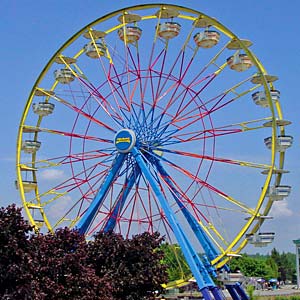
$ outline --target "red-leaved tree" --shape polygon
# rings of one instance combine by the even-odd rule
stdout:
[[[32,257],[30,251],[31,245],[30,247],[29,235],[33,233],[33,228],[23,218],[21,214],[21,210],[14,205],[11,205],[6,208],[0,208],[0,299],[26,299],[27,296],[31,288],[30,283],[33,277],[32,262]]]
[[[38,290],[43,297],[40,299],[54,300],[58,299],[83,300],[91,300],[95,299],[108,300],[112,299],[110,283],[106,278],[106,276],[100,277],[95,274],[95,270],[87,262],[86,241],[83,235],[80,235],[77,230],[63,229],[58,229],[54,234],[38,235],[31,238],[31,245],[35,256],[33,262],[35,271],[33,283],[35,290]]]
[[[131,239],[125,239],[120,235],[113,233],[97,233],[93,241],[87,242],[84,236],[79,234],[77,230],[71,230],[67,228],[59,229],[54,233],[36,234],[31,226],[22,217],[21,210],[14,205],[0,209],[0,300],[60,300],[65,299],[80,300],[129,300],[154,299],[154,291],[162,291],[161,284],[167,281],[166,267],[162,264],[163,252],[159,249],[162,239],[158,233],[151,234],[145,233],[135,236]]]
[[[88,248],[89,262],[92,263],[99,277],[108,276],[112,285],[112,289],[113,299],[118,300],[127,300],[154,299],[155,291],[162,292],[161,284],[167,282],[167,274],[165,265],[161,263],[163,256],[163,252],[159,249],[162,239],[158,233],[150,234],[146,232],[135,236],[131,239],[125,239],[120,235],[111,232],[109,233],[100,233],[96,234],[93,241],[89,243]]]

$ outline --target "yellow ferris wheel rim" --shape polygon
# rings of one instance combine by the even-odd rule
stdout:
[[[266,168],[268,170],[259,199],[257,201],[256,207],[250,211],[251,216],[231,242],[224,248],[219,248],[220,255],[211,262],[219,268],[223,265],[230,259],[230,255],[239,253],[246,245],[248,241],[245,237],[246,232],[253,234],[257,232],[264,221],[263,217],[257,221],[258,216],[267,216],[273,203],[272,199],[266,200],[267,190],[270,184],[275,169],[283,169],[285,152],[281,152],[279,156],[278,167],[276,165],[276,139],[278,135],[285,135],[285,130],[283,125],[278,128],[275,121],[283,119],[280,103],[278,101],[274,106],[271,97],[270,90],[275,88],[273,84],[267,80],[268,73],[253,52],[249,49],[247,41],[241,39],[232,32],[217,20],[201,12],[181,6],[168,4],[149,4],[127,7],[108,14],[90,23],[75,34],[65,43],[58,50],[52,57],[46,65],[37,79],[30,93],[21,118],[17,141],[16,165],[17,177],[17,183],[24,208],[30,222],[37,227],[39,227],[38,221],[34,219],[31,209],[33,208],[38,209],[48,230],[53,231],[53,226],[49,220],[44,210],[44,206],[40,198],[44,194],[40,194],[38,184],[36,160],[36,153],[32,153],[32,160],[30,164],[25,164],[22,160],[22,142],[25,136],[30,130],[37,142],[43,117],[39,117],[35,126],[30,129],[26,123],[28,114],[34,100],[36,91],[40,91],[45,94],[47,101],[52,97],[52,91],[54,91],[58,83],[56,80],[48,90],[44,90],[40,85],[46,75],[54,64],[57,57],[61,58],[63,64],[69,69],[72,62],[64,60],[62,53],[66,50],[78,39],[98,25],[114,18],[119,17],[120,23],[115,23],[104,31],[105,35],[108,35],[127,25],[127,21],[134,21],[141,22],[151,20],[159,20],[171,16],[172,19],[188,21],[192,24],[197,21],[207,23],[211,27],[225,35],[230,40],[235,41],[250,59],[257,70],[257,75],[261,77],[261,81],[260,85],[264,90],[269,103],[271,116],[269,118],[272,122],[272,137],[271,158]],[[31,173],[36,203],[28,202],[25,191],[23,175],[24,171]],[[74,60],[79,59],[83,53],[83,49],[79,49],[73,56]],[[280,185],[282,174],[278,173],[276,175],[276,185]],[[134,12],[145,12],[140,19],[135,19]],[[53,199],[63,196],[52,191]],[[203,228],[210,237],[210,230],[203,225]],[[153,9],[158,9],[159,14],[153,14]],[[93,34],[90,33],[92,42],[94,44]],[[74,225],[78,219],[73,219],[72,224]],[[235,201],[228,196],[228,201]],[[261,211],[264,203],[266,207]],[[133,13],[130,20],[130,13]],[[174,12],[178,12],[173,17]],[[182,46],[187,47],[184,43]]]

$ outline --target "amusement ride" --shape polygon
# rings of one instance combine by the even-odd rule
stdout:
[[[262,231],[271,218],[269,213],[274,202],[281,201],[290,194],[291,187],[282,183],[283,175],[288,172],[284,167],[285,150],[292,145],[293,137],[285,134],[285,128],[291,122],[284,119],[280,105],[280,92],[273,86],[278,77],[268,73],[260,61],[250,49],[252,44],[250,40],[240,38],[214,18],[196,10],[169,4],[148,4],[129,7],[108,14],[88,24],[74,35],[54,54],[38,77],[27,100],[20,123],[17,144],[17,175],[16,186],[19,190],[24,208],[32,225],[40,230],[53,232],[60,227],[76,228],[88,238],[98,231],[114,231],[128,238],[135,234],[147,231],[151,233],[159,231],[169,245],[178,245],[205,299],[223,300],[223,294],[214,282],[213,277],[221,278],[233,299],[248,299],[236,278],[231,274],[227,263],[249,243],[259,247],[268,245],[274,238],[274,232]]]

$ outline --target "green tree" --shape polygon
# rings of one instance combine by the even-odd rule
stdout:
[[[289,253],[289,252],[285,254],[287,259],[289,268],[288,269],[287,276],[287,280],[295,281],[296,279],[296,254],[294,253]]]
[[[274,275],[270,277],[274,278],[278,278],[279,273],[278,270],[278,266],[275,261],[271,256],[268,256],[266,259],[266,263],[270,268],[272,271],[272,275]]]
[[[247,255],[248,254],[243,254],[242,256],[237,258],[233,258],[230,262],[230,267],[232,271],[236,271],[239,270],[246,276],[257,277],[263,277],[267,279],[271,278],[276,277],[277,273],[277,270],[275,266],[271,264],[271,262],[266,260],[268,259],[262,257],[258,258],[254,258]]]
[[[274,247],[271,252],[271,256],[278,266],[279,279],[284,281],[289,280],[293,280],[293,277],[296,271],[295,264],[295,255],[291,254],[287,254],[283,252],[281,255]]]
[[[175,280],[191,278],[192,276],[190,269],[185,259],[181,249],[178,244],[169,244],[165,243],[161,245],[161,249],[162,249],[164,253],[164,257],[163,262],[167,267],[168,277],[169,281],[175,281]]]

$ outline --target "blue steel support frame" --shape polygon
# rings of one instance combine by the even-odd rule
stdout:
[[[115,205],[111,214],[104,226],[103,229],[104,232],[112,231],[116,225],[117,217],[119,213],[122,209],[125,203],[129,193],[131,190],[134,184],[136,179],[140,174],[140,168],[136,165],[132,171],[126,179],[125,183],[122,190],[117,198]]]
[[[131,151],[133,155],[143,174],[144,174],[152,188],[164,212],[180,246],[187,261],[196,280],[200,290],[204,296],[205,300],[211,300],[210,290],[212,290],[216,300],[221,300],[224,298],[217,292],[215,296],[215,289],[216,287],[213,281],[208,274],[204,277],[199,268],[199,261],[205,270],[205,268],[202,263],[193,247],[189,241],[186,237],[179,224],[174,213],[166,200],[161,192],[161,191],[149,169],[144,159],[138,149],[135,146]]]
[[[180,200],[181,196],[171,180],[169,175],[158,160],[156,160],[155,165],[157,169],[161,175],[173,192],[173,196],[175,200],[188,222],[195,235],[202,246],[208,259],[211,261],[218,256],[218,252],[215,247],[205,233],[201,226],[194,217],[183,204]],[[230,268],[226,265],[224,265],[224,269],[229,272]]]
[[[234,285],[226,285],[226,289],[227,289],[232,298],[232,299],[237,300],[241,299],[240,298],[238,292],[236,290]]]
[[[181,194],[179,193],[171,180],[169,175],[158,160],[156,160],[154,164],[161,175],[172,191],[173,196],[177,204],[180,208],[185,217],[194,233],[210,261],[214,259],[218,256],[218,253],[216,249],[209,239],[199,223],[197,221],[183,204],[180,200],[181,196]]]
[[[238,283],[235,283],[234,287],[236,291],[239,296],[239,299],[244,300],[249,300],[249,296],[247,295],[240,282],[236,282]],[[227,286],[226,287],[227,289]]]
[[[170,188],[172,192],[173,196],[175,200],[185,217],[199,242],[202,246],[208,258],[212,261],[218,255],[216,249],[209,239],[204,231],[200,225],[191,213],[187,209],[180,200],[181,196],[174,185],[170,178],[170,177],[159,161],[156,159],[154,163],[158,171],[161,175]],[[249,300],[249,298],[242,287],[239,282],[231,286],[225,285],[234,300]],[[222,295],[220,295],[220,292],[217,287],[211,289],[215,299],[222,299]],[[216,273],[214,268],[209,264],[206,268],[212,276],[216,277]],[[229,267],[226,263],[223,267],[226,271],[230,271]]]
[[[76,227],[79,231],[80,234],[85,234],[87,231],[90,225],[94,219],[100,206],[104,200],[114,180],[118,174],[119,171],[123,164],[126,155],[120,152],[114,161],[113,164],[106,177],[99,189],[96,196],[95,197],[87,210],[78,223]]]

